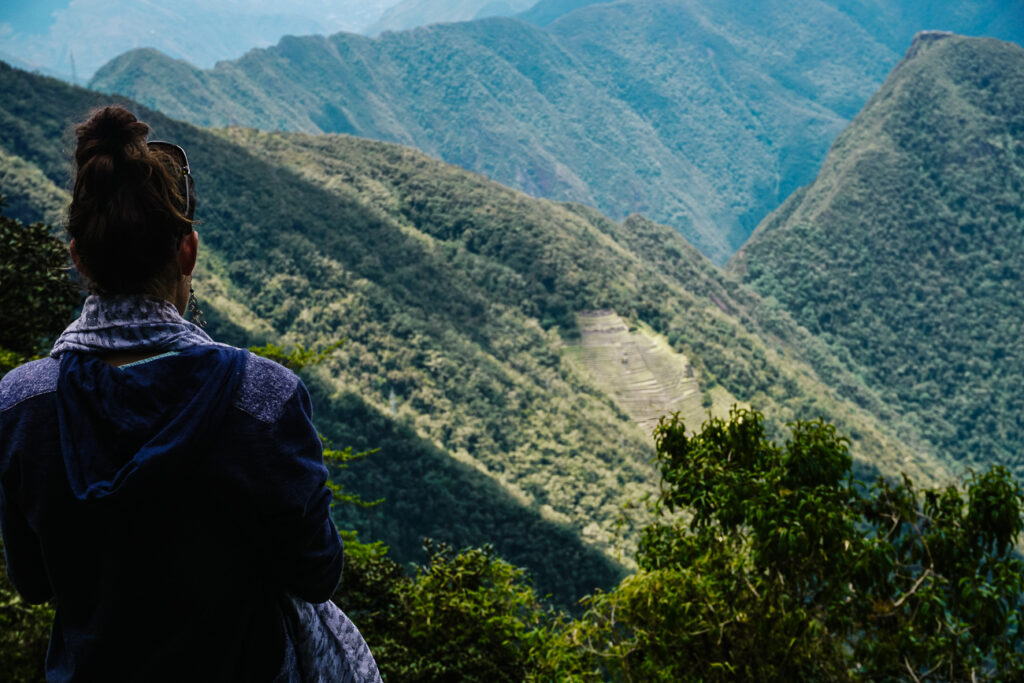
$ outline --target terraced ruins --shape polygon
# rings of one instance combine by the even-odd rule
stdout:
[[[577,319],[580,336],[579,345],[567,347],[595,381],[636,424],[647,433],[651,433],[662,416],[678,411],[690,430],[700,427],[710,410],[715,415],[727,415],[728,409],[736,400],[721,387],[712,388],[705,399],[693,367],[685,355],[675,352],[663,338],[646,328],[631,329],[612,309],[580,312]]]

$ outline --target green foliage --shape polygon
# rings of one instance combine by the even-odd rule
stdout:
[[[427,545],[428,566],[421,569],[403,598],[409,626],[408,634],[413,644],[431,646],[432,651],[421,657],[411,666],[427,681],[449,676],[461,680],[521,680],[524,676],[530,636],[540,624],[540,605],[532,589],[526,583],[523,571],[495,557],[489,547],[456,553],[444,545],[435,546]]]
[[[1024,106],[1017,95],[1024,87],[1024,50],[1010,42],[955,37],[920,39],[888,81],[836,143],[815,184],[797,194],[765,222],[731,267],[763,296],[777,300],[801,324],[827,342],[833,354],[939,451],[966,467],[983,467],[996,462],[1024,474],[1019,456],[1024,446],[1024,395],[1018,390],[1024,381],[1024,348],[1019,331],[1024,323],[1024,305],[1018,292],[1024,279],[1024,258],[1019,246],[1024,235],[1024,152],[1019,139],[1024,126]]]
[[[410,681],[522,681],[538,669],[548,636],[547,629],[554,616],[538,599],[523,571],[496,557],[490,547],[469,549],[456,553],[448,545],[426,542],[427,563],[411,577],[403,575],[397,566],[382,553],[369,553],[349,562],[343,585],[334,599],[359,626],[376,658],[385,680]]]
[[[324,444],[323,455],[324,461],[333,476],[327,480],[327,485],[332,494],[332,506],[339,504],[348,504],[366,508],[373,507],[384,502],[383,497],[370,501],[366,501],[358,494],[347,491],[337,480],[337,473],[341,470],[347,469],[352,462],[357,462],[373,454],[378,453],[380,449],[372,449],[355,453],[351,445],[341,450],[330,448],[330,442],[321,435]]]
[[[71,313],[78,300],[78,293],[68,277],[68,258],[66,245],[52,235],[52,228],[42,223],[23,224],[19,221],[0,215],[0,290],[3,294],[3,305],[0,309],[0,369],[11,370],[10,364],[34,355],[43,344],[70,321]],[[0,211],[5,205],[4,198],[0,195]]]
[[[69,200],[68,192],[53,182],[36,166],[15,155],[9,154],[0,146],[0,187],[3,191],[5,205],[3,213],[27,225],[38,222],[54,225],[61,223]]]
[[[0,377],[18,366],[34,358],[24,356],[15,352],[0,348]]]
[[[428,546],[429,563],[409,578],[378,548],[359,554],[335,600],[357,619],[387,679],[396,680],[762,681],[785,680],[1014,680],[1024,674],[1021,625],[1024,564],[1014,548],[1021,534],[1024,491],[1008,471],[999,467],[969,477],[964,488],[917,490],[909,479],[862,484],[851,477],[847,440],[822,421],[794,423],[783,446],[769,440],[762,414],[736,408],[728,420],[708,419],[700,432],[689,436],[677,416],[663,420],[657,432],[662,488],[636,557],[640,570],[610,591],[586,598],[587,612],[574,619],[544,607],[521,572],[493,556],[487,548],[453,553],[450,548]]]
[[[869,487],[851,479],[847,441],[821,421],[792,424],[790,437],[781,448],[767,438],[761,414],[736,409],[728,421],[711,419],[691,438],[677,418],[663,420],[656,434],[663,487],[656,508],[664,518],[645,529],[637,557],[641,570],[613,591],[590,599],[591,610],[564,636],[566,646],[584,653],[575,664],[577,671],[603,674],[617,680],[890,680],[906,678],[953,681],[994,677],[1006,679],[1024,674],[1021,624],[1024,565],[1013,549],[1021,533],[1024,492],[1007,470],[999,467],[969,478],[964,492],[954,487],[918,492],[908,478],[898,483],[880,479]]]
[[[53,604],[31,605],[26,603],[16,591],[8,576],[2,540],[0,538],[0,669],[4,680],[10,683],[36,683],[45,679],[44,663],[54,612]]]
[[[297,372],[305,368],[322,364],[330,355],[344,344],[344,340],[340,340],[318,351],[313,349],[307,349],[300,344],[296,344],[289,352],[282,347],[271,343],[261,346],[253,346],[249,348],[251,352],[276,362],[293,371]]]
[[[26,225],[0,214],[0,292],[4,300],[0,310],[0,376],[23,363],[36,358],[41,346],[61,330],[69,321],[79,295],[68,278],[66,246],[53,236],[50,227],[40,223]],[[30,605],[22,600],[8,578],[2,540],[0,542],[0,666],[4,679],[16,683],[42,680],[44,662],[54,610],[52,604]],[[0,210],[6,205],[0,195]]]

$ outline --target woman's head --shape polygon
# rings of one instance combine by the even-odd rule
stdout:
[[[166,296],[179,290],[183,272],[180,256],[183,242],[193,234],[192,215],[195,205],[192,185],[179,160],[162,146],[147,145],[148,126],[123,107],[111,106],[93,111],[88,120],[76,126],[77,144],[75,155],[77,171],[68,222],[76,264],[97,291],[108,294],[127,294],[144,293]],[[194,238],[189,238],[193,253],[194,261]]]

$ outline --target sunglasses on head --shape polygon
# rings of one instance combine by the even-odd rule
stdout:
[[[185,191],[186,205],[184,215],[191,220],[193,210],[191,199],[193,192],[193,180],[190,173],[189,163],[184,149],[178,145],[163,141],[151,141],[146,144],[150,150],[165,153],[176,163],[182,168],[183,173],[185,180]]]

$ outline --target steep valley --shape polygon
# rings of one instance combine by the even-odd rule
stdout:
[[[187,149],[199,190],[201,258],[196,280],[216,337],[235,344],[274,343],[319,348],[344,338],[344,345],[305,377],[315,398],[317,426],[337,445],[381,450],[337,476],[366,499],[387,498],[378,508],[340,508],[338,523],[359,530],[364,540],[383,539],[401,561],[417,558],[424,535],[459,546],[493,543],[499,553],[531,570],[538,589],[566,605],[596,587],[614,584],[636,539],[637,500],[656,488],[650,433],[654,405],[633,416],[624,408],[633,399],[578,359],[589,333],[577,316],[586,311],[607,310],[638,331],[635,349],[654,363],[677,363],[681,384],[659,390],[697,421],[696,396],[720,410],[727,396],[765,411],[776,431],[786,421],[824,416],[852,437],[852,455],[864,474],[906,471],[923,484],[946,480],[946,472],[917,434],[823,344],[704,258],[673,229],[636,216],[620,224],[585,206],[538,200],[408,148],[346,136],[197,128],[125,101],[0,66],[0,144],[7,174],[21,179],[0,190],[29,210],[39,195],[38,216],[48,216],[68,177],[68,126],[99,104],[121,101],[153,125],[155,137],[177,141]]]
[[[270,130],[343,133],[406,144],[539,197],[585,203],[618,220],[637,212],[677,229],[704,254],[720,265],[740,247],[762,218],[799,187],[812,181],[833,140],[882,82],[916,31],[921,29],[994,30],[1011,39],[1024,40],[1024,21],[1012,6],[997,14],[994,0],[956,11],[912,9],[894,0],[835,2],[820,0],[709,3],[690,0],[621,0],[597,3],[560,3],[537,24],[510,18],[435,25],[385,34],[378,39],[343,33],[327,36],[286,37],[279,44],[203,70],[148,49],[125,53],[100,69],[89,85],[98,90],[123,94],[174,117],[202,125],[245,125]],[[978,17],[999,15],[991,26]]]
[[[1024,106],[1024,49],[1013,43],[935,33],[921,34],[886,82],[835,144],[815,183],[798,192],[764,222],[728,267],[764,296],[777,300],[799,323],[827,341],[837,356],[864,369],[863,379],[961,469],[1001,464],[1022,475],[1021,451],[1024,446],[1024,404],[1021,400],[1024,312],[1018,290],[1024,278]]]

